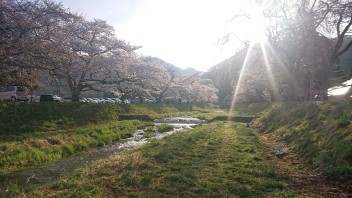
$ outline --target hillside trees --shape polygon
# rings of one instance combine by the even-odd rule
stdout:
[[[267,30],[269,42],[288,71],[285,75],[283,71],[281,76],[285,76],[286,81],[289,85],[289,91],[290,99],[294,99],[298,97],[299,89],[305,90],[310,89],[310,95],[320,94],[326,100],[328,86],[332,71],[336,69],[336,63],[340,56],[344,53],[351,47],[352,43],[343,46],[342,43],[346,35],[351,29],[352,19],[351,2],[342,0],[297,0],[295,1],[280,1],[280,3],[272,1],[264,10],[264,16],[271,22],[268,24],[276,24],[270,26]],[[306,77],[311,79],[310,87],[303,87],[298,84],[301,80],[302,73],[307,73]]]
[[[218,89],[216,88],[211,80],[207,79],[196,78],[190,85],[191,89],[191,91],[189,99],[191,103],[202,104],[213,103],[217,103],[218,101],[218,97],[217,95]]]
[[[249,102],[271,102],[279,100],[279,89],[276,85],[274,78],[274,73],[272,68],[268,68],[269,60],[265,60],[266,56],[264,54],[262,48],[263,46],[257,44],[251,46],[246,56],[246,61],[242,68],[241,75],[237,78],[234,79],[233,86],[233,90],[232,94],[236,103]]]
[[[240,75],[243,64],[246,54],[246,47],[236,52],[236,54],[228,59],[211,68],[208,72],[204,73],[202,77],[210,79],[213,81],[215,86],[218,90],[217,94],[219,103],[222,107],[227,107],[230,102],[232,96],[232,92]]]
[[[199,75],[195,74],[190,76],[177,76],[164,88],[163,99],[167,102],[178,102],[195,103],[199,104],[214,103],[218,103],[218,98],[217,94],[218,90],[214,85],[213,81],[207,79],[201,78]]]
[[[258,65],[267,64],[268,76],[272,76],[273,79],[260,80],[263,76],[260,70],[247,76],[244,71],[243,85],[256,85],[253,90],[260,87],[269,91],[272,99],[278,99],[275,93],[279,92],[281,87],[288,87],[288,100],[312,99],[315,94],[326,100],[327,96],[327,90],[333,77],[332,72],[338,68],[339,57],[352,47],[352,41],[345,42],[346,37],[351,30],[352,20],[352,2],[349,0],[294,0],[290,1],[282,0],[278,1],[274,0],[265,0],[263,1],[256,1],[256,6],[262,8],[257,10],[254,16],[252,9],[245,9],[234,17],[235,25],[240,25],[246,22],[254,21],[255,17],[262,18],[262,23],[263,29],[258,28],[258,34],[265,34],[265,39],[260,41],[263,51],[262,58],[258,60]],[[234,82],[233,87],[236,89],[240,74],[244,64],[246,55],[241,54],[241,49],[235,56],[230,69],[221,68],[227,71],[234,70],[232,78],[229,78],[225,83],[225,78],[218,77],[219,81],[223,84]],[[252,47],[254,41],[251,41],[243,48],[247,54]],[[239,86],[242,88],[242,93],[251,93],[243,89],[246,86]],[[218,71],[213,68],[212,73]],[[220,74],[220,76],[225,76],[229,74]],[[253,81],[256,77],[259,81]]]

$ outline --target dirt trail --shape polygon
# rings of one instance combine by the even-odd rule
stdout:
[[[323,197],[338,198],[352,198],[352,193],[347,191],[348,184],[330,181],[327,181],[325,177],[320,173],[314,170],[309,169],[304,163],[300,156],[296,154],[292,150],[289,145],[283,145],[284,154],[282,158],[278,158],[275,152],[275,148],[278,143],[278,139],[272,134],[257,133],[263,145],[262,153],[265,158],[274,165],[277,173],[280,174],[285,174],[290,176],[290,180],[286,182],[289,188],[300,191],[308,193],[313,193],[319,195]]]

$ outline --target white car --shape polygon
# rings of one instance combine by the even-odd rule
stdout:
[[[5,87],[1,87],[0,90],[0,101],[14,101],[12,102],[19,101],[29,101],[30,99],[29,91],[26,87],[22,86],[9,86]]]
[[[113,100],[115,104],[119,104],[123,102],[118,98],[112,98],[112,100]]]
[[[94,98],[87,98],[88,102],[91,103],[99,103],[98,100],[97,100]]]
[[[103,98],[105,99],[105,103],[115,103],[115,100],[114,100],[110,98]]]
[[[79,98],[79,102],[84,102],[88,103],[89,102],[87,98]]]

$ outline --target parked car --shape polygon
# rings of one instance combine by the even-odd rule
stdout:
[[[114,102],[116,101],[111,98],[104,98],[104,102],[107,103],[116,103]]]
[[[126,99],[122,101],[122,103],[129,104],[132,102],[128,99]]]
[[[9,86],[5,87],[1,87],[0,90],[0,101],[29,101],[30,98],[29,91],[25,86]]]
[[[90,103],[99,103],[99,101],[94,98],[87,98],[87,101]]]
[[[41,95],[40,98],[40,102],[61,102],[61,97],[57,96],[58,95],[48,94],[44,94],[46,95]]]
[[[63,102],[72,102],[72,97],[64,97],[63,100]]]
[[[105,103],[107,101],[103,98],[93,98],[99,102],[97,103]]]
[[[88,103],[89,102],[87,98],[79,98],[79,102],[83,102]]]
[[[157,101],[155,97],[147,97],[143,99],[143,102],[148,103],[156,103]]]
[[[119,104],[123,102],[118,98],[111,98],[114,102],[115,104]]]

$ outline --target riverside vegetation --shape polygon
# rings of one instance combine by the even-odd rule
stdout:
[[[288,155],[286,159],[290,159],[291,152],[300,158],[300,166],[306,167],[324,175],[327,180],[337,180],[343,184],[345,195],[351,195],[350,183],[351,179],[352,139],[351,132],[352,105],[351,100],[339,103],[319,103],[315,106],[305,103],[254,104],[237,108],[236,114],[254,115],[258,118],[252,122],[249,129],[242,123],[219,122],[203,125],[184,133],[175,134],[161,140],[154,140],[150,143],[136,150],[96,162],[92,166],[77,170],[75,175],[63,178],[47,185],[34,187],[27,193],[15,186],[10,186],[10,191],[12,196],[43,197],[51,196],[56,197],[100,197],[146,197],[178,196],[187,197],[218,197],[314,197],[327,196],[318,190],[308,189],[304,186],[291,186],[292,178],[290,172],[277,171],[277,165],[272,163],[266,156],[275,156],[275,143],[284,143],[284,150]],[[76,125],[73,130],[26,133],[15,135],[3,134],[1,140],[1,155],[4,155],[4,145],[9,143],[33,147],[29,140],[39,138],[47,140],[54,136],[60,136],[66,134],[76,135],[75,130],[88,130],[95,127],[101,127],[108,131],[111,126],[120,127],[122,132],[125,128],[134,129],[147,126],[152,123],[137,121],[121,121],[108,119],[104,122],[95,123],[89,122],[83,126]],[[147,114],[155,117],[189,115],[210,120],[217,116],[224,116],[227,112],[220,112],[212,107],[202,108],[192,108],[191,113],[189,107],[179,107],[171,105],[131,105],[126,107],[118,106],[118,114]],[[94,136],[88,134],[92,131],[82,133],[89,141],[97,140]],[[71,141],[63,139],[64,145],[80,142],[75,140]],[[267,138],[269,145],[264,143],[263,137]],[[52,148],[62,148],[56,144]],[[97,144],[88,144],[86,148]],[[45,149],[37,149],[43,153]]]
[[[62,179],[47,186],[30,192],[27,196],[40,197],[46,196],[57,197],[184,197],[203,197],[256,196],[260,197],[265,196],[297,195],[299,193],[285,188],[284,181],[289,178],[285,175],[276,174],[274,168],[259,155],[260,143],[258,139],[251,129],[246,128],[244,124],[216,122],[209,125],[204,125],[184,133],[178,133],[163,139],[154,141],[140,149],[97,162],[92,166],[78,170],[74,176]]]
[[[151,122],[140,120],[118,120],[118,116],[122,114],[137,115],[145,115],[151,118],[156,118],[160,116],[189,115],[212,118],[216,115],[220,115],[222,113],[209,113],[213,107],[205,108],[204,113],[198,110],[190,111],[190,106],[185,104],[175,105],[156,105],[152,104],[144,105],[125,105],[103,104],[71,103],[34,103],[30,104],[20,103],[0,103],[0,174],[12,172],[24,168],[55,161],[72,154],[85,151],[92,147],[97,147],[109,144],[120,139],[131,137],[137,129],[145,128],[154,124]],[[171,129],[169,125],[160,125],[158,131],[163,132]]]

